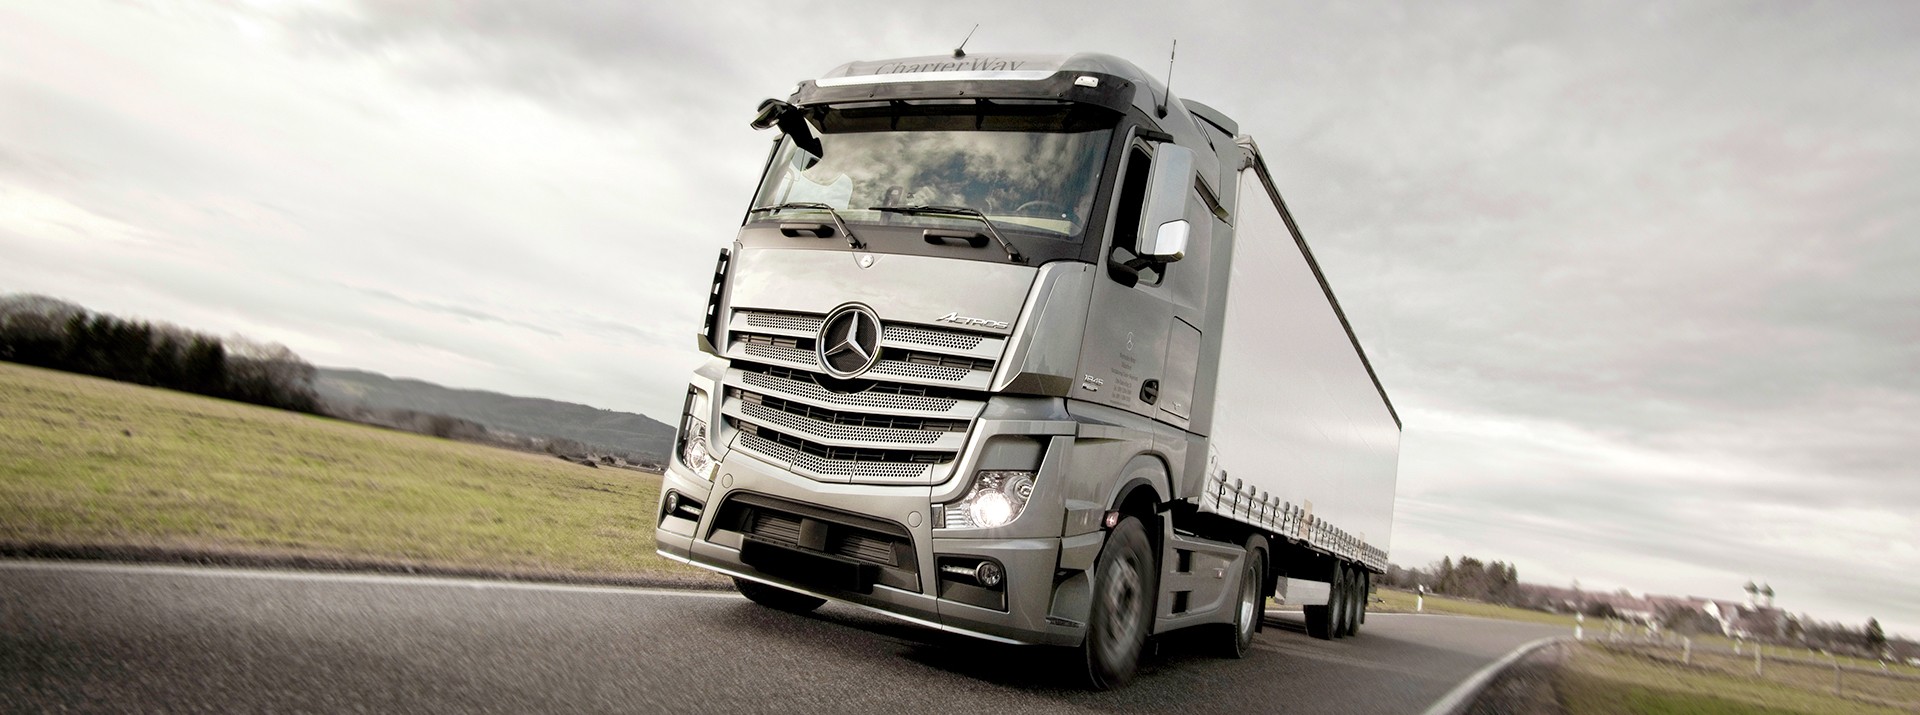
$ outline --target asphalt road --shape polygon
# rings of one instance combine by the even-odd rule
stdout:
[[[1251,657],[1235,661],[1209,656],[1199,642],[1164,643],[1131,686],[1114,692],[1089,692],[1065,685],[1073,676],[1066,652],[994,645],[905,625],[840,604],[807,617],[766,610],[731,594],[515,584],[467,580],[0,560],[0,708],[9,711],[479,711],[870,712],[912,713],[1081,711],[1419,713],[1478,670],[1526,641],[1561,633],[1555,628],[1490,620],[1422,615],[1372,615],[1360,636],[1336,641],[1309,639],[1295,614],[1272,613]]]

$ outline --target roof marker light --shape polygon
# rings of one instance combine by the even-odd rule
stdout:
[[[1074,81],[1074,85],[1083,87],[1096,88],[1099,86],[1099,77],[1084,75],[1077,77]]]

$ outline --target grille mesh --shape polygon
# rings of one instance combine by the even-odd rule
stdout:
[[[819,365],[813,352],[783,346],[755,344],[750,343],[745,345],[743,349],[748,355],[765,359],[797,364],[815,366]]]
[[[913,343],[932,347],[965,350],[972,350],[979,347],[985,336],[939,331],[900,325],[888,325],[882,330],[885,339],[901,342]]]
[[[951,382],[960,382],[968,376],[969,370],[959,367],[939,365],[927,365],[891,360],[882,360],[869,370],[869,373],[889,376],[939,380]]]
[[[747,324],[752,327],[778,329],[811,333],[817,333],[823,322],[823,317],[783,313],[752,311],[743,311]]]
[[[763,455],[801,467],[817,474],[861,478],[896,480],[907,480],[926,477],[930,465],[909,463],[869,462],[825,459],[772,441],[753,434],[742,434],[740,440],[748,448]]]

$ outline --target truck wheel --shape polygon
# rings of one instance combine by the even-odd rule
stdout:
[[[1144,526],[1135,517],[1125,517],[1111,532],[1097,559],[1093,575],[1093,599],[1086,638],[1080,650],[1086,664],[1089,684],[1096,689],[1109,689],[1124,684],[1135,674],[1151,622],[1157,590],[1157,566]]]
[[[1255,632],[1264,614],[1264,598],[1261,587],[1264,583],[1263,553],[1250,545],[1245,554],[1238,597],[1234,605],[1234,620],[1229,624],[1222,642],[1224,656],[1237,659],[1245,657],[1250,652]]]
[[[783,611],[799,614],[811,612],[825,603],[824,599],[741,578],[735,576],[733,580],[736,589],[749,600],[760,605]]]

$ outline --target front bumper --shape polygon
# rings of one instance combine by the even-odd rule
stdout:
[[[671,514],[659,519],[656,534],[659,553],[669,558],[731,575],[848,603],[932,628],[1001,642],[1069,646],[1082,642],[1088,591],[1085,572],[1060,572],[1062,538],[949,538],[937,536],[931,525],[932,487],[824,483],[796,475],[735,449],[719,466],[711,483],[690,473],[676,461],[666,472],[662,487],[704,503],[698,520]],[[753,495],[791,501],[895,524],[910,537],[918,583],[873,584],[868,592],[834,588],[765,572],[743,561],[739,535],[715,527],[723,506],[734,495]],[[1005,570],[1006,611],[938,598],[937,565],[942,555],[995,559]],[[1085,551],[1087,538],[1070,539],[1070,550]]]

